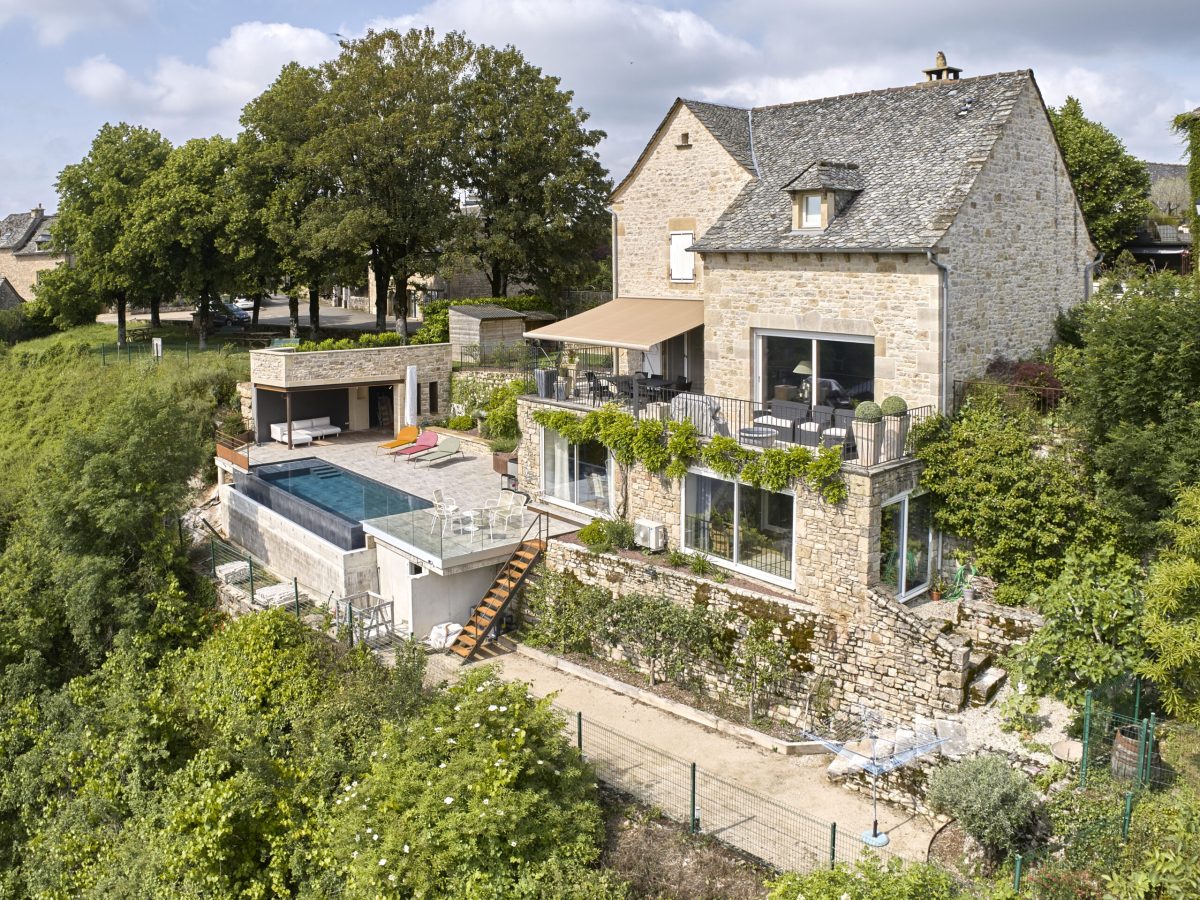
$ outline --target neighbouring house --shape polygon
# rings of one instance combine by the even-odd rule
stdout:
[[[50,229],[57,217],[52,214],[48,216],[39,205],[28,212],[10,214],[0,221],[0,278],[5,278],[24,302],[34,299],[34,289],[42,271],[54,268],[66,260],[66,255],[50,249]]]
[[[545,502],[581,519],[617,515],[637,521],[642,538],[703,555],[730,576],[760,589],[787,616],[819,618],[808,670],[837,680],[834,705],[865,701],[908,712],[958,709],[979,669],[968,640],[917,625],[903,603],[923,597],[944,560],[905,437],[910,425],[951,406],[955,382],[979,377],[995,357],[1021,358],[1051,341],[1056,314],[1082,299],[1086,267],[1096,255],[1032,71],[964,78],[942,60],[916,85],[751,109],[677,99],[611,199],[616,247],[613,301],[525,335],[582,349],[537,372],[538,395],[521,399],[520,482]],[[621,467],[601,441],[574,443],[536,420],[539,411],[584,412],[610,403],[638,418],[693,422],[702,442],[725,436],[756,452],[772,447],[829,447],[842,454],[847,500],[833,504],[801,484],[772,491],[694,464],[682,479],[652,474],[641,463]],[[855,406],[896,395],[908,409],[871,428],[854,424]],[[635,574],[662,564],[624,560],[624,574],[603,573],[595,579],[615,591],[656,581]],[[586,580],[593,569],[562,547],[548,556]],[[714,583],[704,588],[705,603],[730,592]]]
[[[1136,260],[1152,270],[1169,270],[1188,275],[1192,268],[1192,237],[1188,225],[1188,212],[1191,205],[1186,164],[1144,162],[1151,181],[1150,198],[1158,214],[1144,222],[1133,241],[1126,247]]]
[[[6,277],[0,275],[0,310],[14,309],[20,307],[24,301]]]

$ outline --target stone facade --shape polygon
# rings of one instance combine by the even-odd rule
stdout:
[[[991,359],[1001,356],[1020,358],[1045,348],[1052,336],[1056,314],[1083,299],[1083,267],[1096,255],[1038,91],[1031,81],[1020,94],[1001,135],[949,230],[938,244],[939,259],[950,267],[948,380],[978,377]]]
[[[760,254],[718,253],[704,255],[707,278],[702,294],[705,302],[705,392],[723,397],[755,398],[755,335],[758,330],[798,331],[819,335],[869,337],[875,342],[875,397],[899,394],[913,407],[939,402],[939,284],[937,271],[923,255],[840,253],[806,254]]]
[[[752,176],[736,162],[688,108],[679,103],[630,178],[615,191],[612,199],[618,248],[615,289],[618,297],[678,298],[695,299],[706,286],[706,262],[695,256],[695,281],[686,284],[670,281],[669,244],[671,231],[692,231],[698,238],[717,220]],[[678,146],[683,133],[689,135],[688,146]]]
[[[1029,609],[1002,606],[977,598],[969,603],[963,599],[958,602],[954,620],[956,631],[970,639],[974,647],[996,655],[1006,654],[1015,646],[1028,640],[1044,623],[1043,617],[1035,611]]]
[[[29,302],[35,298],[34,289],[41,272],[55,268],[66,259],[62,254],[47,252],[14,252],[0,249],[0,277],[6,277],[24,301]]]
[[[416,365],[421,383],[436,381],[448,397],[451,365],[450,344],[428,344],[340,350],[297,352],[289,350],[251,350],[251,381],[256,384],[280,387],[347,386],[372,382],[403,381],[408,366]]]
[[[860,704],[897,716],[930,715],[957,711],[962,706],[968,671],[966,649],[894,601],[869,592],[862,599],[834,610],[820,604],[731,584],[721,584],[663,564],[614,554],[593,554],[576,544],[553,540],[546,556],[549,569],[570,573],[586,584],[599,586],[617,596],[633,593],[659,594],[683,605],[703,604],[709,609],[739,613],[742,621],[764,619],[774,623],[776,639],[788,645],[793,655],[794,676],[784,687],[770,714],[801,724],[815,704],[836,712]],[[714,694],[729,693],[730,683],[723,671],[706,672],[707,688]],[[637,664],[637,660],[617,646],[614,655]]]

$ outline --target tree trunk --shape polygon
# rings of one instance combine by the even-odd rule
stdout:
[[[310,331],[314,339],[320,327],[320,320],[319,287],[311,283],[308,288],[309,300]]]
[[[118,349],[123,349],[127,341],[126,312],[126,293],[120,292],[116,295],[117,315],[117,345]]]
[[[487,274],[492,297],[502,297],[506,295],[505,277],[498,260],[493,260],[490,266],[490,270]]]
[[[289,337],[294,338],[299,338],[299,299],[294,290],[288,294],[289,310]]]
[[[373,254],[372,265],[372,273],[374,278],[376,294],[376,329],[381,332],[387,329],[387,312],[388,290],[391,273],[390,267],[384,265],[377,255]]]
[[[213,296],[211,292],[205,291],[201,293],[201,301],[199,306],[198,323],[198,348],[201,352],[207,349],[207,334],[213,307]]]
[[[396,287],[395,306],[396,322],[396,331],[407,344],[408,330],[409,305],[408,284],[410,272],[398,273],[395,279]]]
[[[259,319],[261,304],[264,295],[261,293],[255,293],[253,297],[252,322],[252,327],[257,327],[259,323]]]
[[[150,298],[150,326],[153,328],[161,328],[161,323],[160,309],[161,305],[161,297],[156,294]]]

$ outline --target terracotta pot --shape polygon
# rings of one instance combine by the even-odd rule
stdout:
[[[941,601],[942,599],[943,592],[941,591],[930,590],[929,594],[932,601],[936,603]]]

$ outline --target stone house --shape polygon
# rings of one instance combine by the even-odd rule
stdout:
[[[65,255],[50,249],[50,229],[57,217],[53,214],[47,215],[39,205],[28,212],[10,214],[0,221],[0,279],[5,277],[24,302],[34,299],[34,288],[41,272],[55,267],[65,260]]]
[[[583,372],[563,358],[554,387],[521,401],[520,482],[550,504],[581,516],[620,515],[662,528],[669,546],[703,554],[731,574],[827,611],[847,633],[891,628],[905,612],[899,604],[924,596],[942,563],[941,543],[902,436],[910,424],[951,406],[954,382],[979,376],[994,357],[1023,357],[1047,346],[1057,313],[1082,299],[1085,269],[1096,255],[1033,73],[1027,70],[964,79],[940,57],[917,85],[752,109],[677,99],[612,197],[615,243],[613,302],[525,334],[527,338],[608,349],[601,371]],[[725,434],[752,448],[799,445],[841,447],[848,499],[833,505],[802,486],[771,492],[696,466],[680,481],[651,474],[639,465],[620,467],[600,444],[571,444],[533,419],[537,409],[576,409],[616,402],[640,417],[692,420],[704,438]],[[968,655],[942,652],[958,671],[932,671],[917,680],[930,690],[902,691],[897,705],[944,711],[966,696]],[[886,422],[900,436],[882,453],[852,421],[859,402],[903,397],[909,412]],[[876,673],[871,642],[845,651]]]

